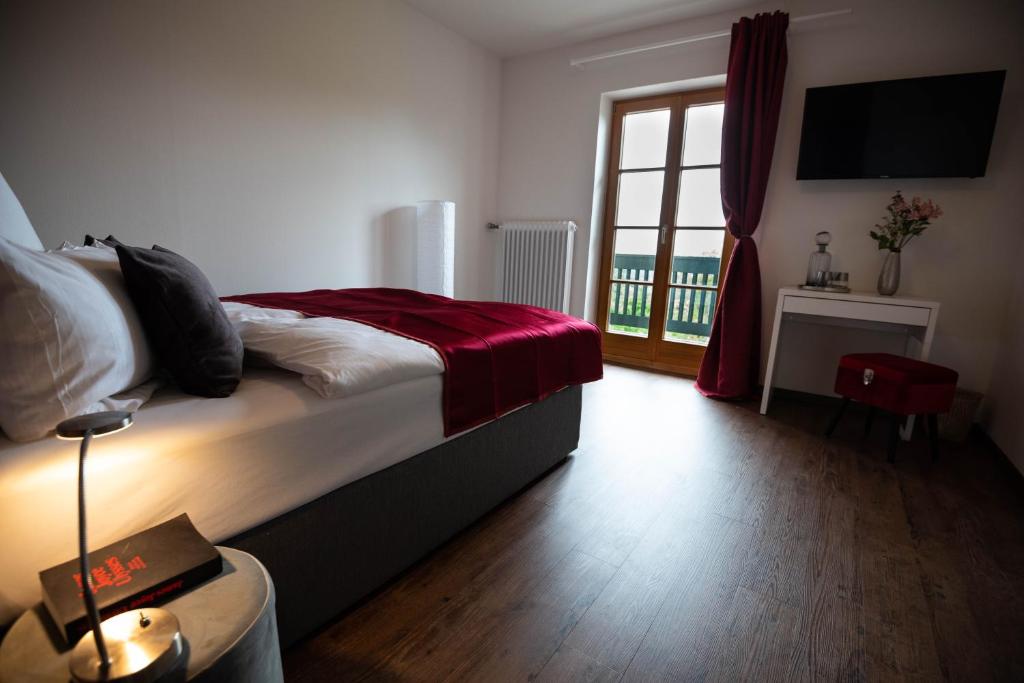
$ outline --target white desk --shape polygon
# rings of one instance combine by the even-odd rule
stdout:
[[[787,319],[829,325],[872,327],[878,325],[905,327],[909,335],[920,342],[915,355],[907,347],[904,352],[926,361],[930,352],[940,305],[938,302],[898,297],[881,296],[873,293],[857,292],[842,294],[804,290],[797,287],[784,287],[779,290],[760,412],[766,415],[771,397],[778,354],[781,326]],[[904,438],[908,438],[913,428],[912,415],[904,431]]]

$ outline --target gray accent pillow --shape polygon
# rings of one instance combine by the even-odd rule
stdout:
[[[207,397],[225,397],[234,392],[242,375],[243,344],[227,317],[211,284],[199,268],[179,254],[155,245],[152,250],[127,246],[117,243],[116,250],[127,288],[146,333],[159,361],[182,390],[190,394]]]

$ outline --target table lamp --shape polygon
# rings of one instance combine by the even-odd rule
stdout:
[[[83,597],[87,617],[91,630],[82,637],[72,651],[69,664],[71,676],[77,682],[128,681],[143,683],[156,680],[176,667],[183,658],[184,650],[178,620],[171,612],[158,608],[128,611],[101,622],[93,593],[86,532],[85,464],[88,448],[92,438],[105,436],[128,428],[133,422],[132,413],[124,411],[108,411],[78,416],[61,422],[57,427],[57,438],[81,441],[78,472],[79,548],[79,570],[82,577]]]

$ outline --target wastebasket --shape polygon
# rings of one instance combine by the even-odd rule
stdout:
[[[945,440],[962,443],[966,440],[976,416],[983,397],[981,393],[963,389],[957,389],[949,412],[938,416],[938,428],[939,436]]]

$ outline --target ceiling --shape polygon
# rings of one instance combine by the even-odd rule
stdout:
[[[684,19],[730,11],[749,6],[752,0],[405,0],[425,14],[501,56],[514,56]]]

